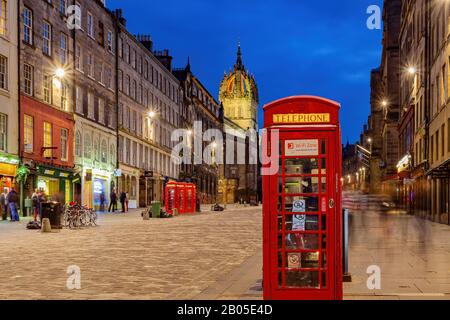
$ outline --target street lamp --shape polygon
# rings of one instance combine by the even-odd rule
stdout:
[[[148,114],[149,118],[152,119],[156,116],[155,112],[154,111],[150,111]]]
[[[55,76],[60,79],[62,79],[65,75],[65,70],[62,68],[57,68],[55,72]]]
[[[407,70],[410,75],[415,75],[417,72],[417,68],[413,66],[409,66]]]

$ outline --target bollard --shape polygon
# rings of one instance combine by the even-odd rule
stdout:
[[[150,217],[149,210],[145,210],[142,215],[143,216],[143,220],[145,221],[150,220]]]
[[[53,231],[52,230],[50,220],[49,218],[44,218],[42,221],[42,223],[41,232],[45,233],[49,233]]]
[[[352,277],[350,273],[349,272],[349,210],[347,209],[343,209],[343,282],[352,282]]]

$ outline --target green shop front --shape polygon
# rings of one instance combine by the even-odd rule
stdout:
[[[73,176],[73,171],[71,170],[47,166],[38,166],[36,170],[36,188],[43,190],[47,196],[48,200],[55,201],[59,201],[63,200],[64,204],[73,201],[72,193],[73,194],[72,184]]]

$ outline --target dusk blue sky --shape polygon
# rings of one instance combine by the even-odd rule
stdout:
[[[217,99],[219,85],[225,71],[231,69],[235,62],[238,40],[242,45],[244,64],[255,76],[260,92],[260,122],[262,126],[262,106],[269,102],[287,96],[305,94],[322,96],[342,103],[341,119],[343,128],[343,142],[357,140],[370,111],[370,70],[380,64],[382,30],[369,30],[366,26],[368,15],[366,11],[369,5],[382,5],[382,0],[323,0],[319,1],[301,0],[168,0],[161,1],[145,0],[107,0],[107,5],[110,9],[123,8],[129,31],[133,33],[148,34],[152,36],[155,50],[169,49],[174,58],[174,67],[183,67],[190,55],[192,71]]]

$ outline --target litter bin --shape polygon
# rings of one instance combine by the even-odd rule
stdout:
[[[161,202],[157,201],[153,201],[152,204],[152,218],[160,218],[161,216]]]
[[[42,214],[41,221],[46,218],[47,218],[51,221],[50,222],[52,229],[61,229],[62,227],[61,223],[62,207],[60,203],[56,202],[44,202],[42,203],[41,204],[41,210]]]

